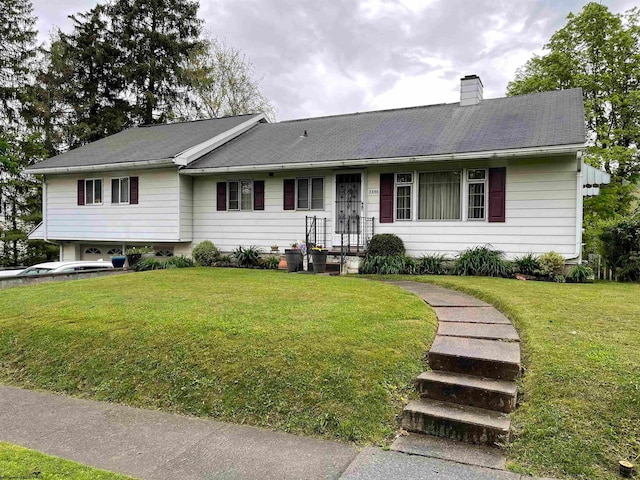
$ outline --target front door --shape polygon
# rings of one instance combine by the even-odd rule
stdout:
[[[345,235],[344,240],[345,245],[357,245],[361,225],[360,218],[361,220],[363,206],[362,199],[362,175],[359,173],[351,173],[347,174],[336,174],[336,181],[335,230],[336,238],[333,245],[340,245],[342,235]]]

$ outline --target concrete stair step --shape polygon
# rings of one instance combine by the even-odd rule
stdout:
[[[517,386],[515,382],[440,371],[431,371],[420,374],[415,381],[416,388],[422,397],[485,409],[508,413],[515,409],[517,398]]]
[[[503,445],[508,441],[510,424],[510,419],[506,414],[484,409],[423,398],[409,402],[403,411],[402,426],[405,430],[437,436],[475,444],[497,446]]]
[[[455,322],[511,325],[510,320],[499,311],[492,307],[434,307],[434,310],[440,322]]]
[[[519,341],[519,336],[516,330],[512,325],[500,324],[489,324],[458,322],[440,322],[437,334],[439,335],[463,337],[512,341]]]
[[[515,380],[520,372],[520,346],[518,342],[508,342],[497,340],[492,340],[436,335],[428,356],[430,365],[432,369],[498,379],[509,380]]]

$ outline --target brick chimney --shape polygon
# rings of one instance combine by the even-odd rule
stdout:
[[[477,75],[468,75],[462,78],[461,78],[460,101],[460,106],[476,105],[481,103],[483,99],[483,85],[480,79]]]

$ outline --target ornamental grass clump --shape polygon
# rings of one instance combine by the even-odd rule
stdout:
[[[569,272],[566,277],[566,281],[573,283],[586,283],[593,279],[594,276],[593,271],[589,266],[583,265],[575,265]]]
[[[514,260],[515,269],[518,273],[529,276],[535,277],[540,269],[539,257],[531,253],[529,253],[521,257],[516,257]]]
[[[477,246],[466,250],[459,255],[454,264],[453,271],[454,275],[471,276],[507,277],[511,275],[512,268],[503,258],[503,252],[491,249],[489,246]]]
[[[258,247],[254,246],[244,247],[240,246],[233,251],[233,255],[236,260],[239,267],[254,267],[259,265],[260,261],[260,255],[261,251]]]
[[[440,275],[448,273],[447,265],[447,257],[443,254],[424,254],[417,262],[417,274],[425,274]]]

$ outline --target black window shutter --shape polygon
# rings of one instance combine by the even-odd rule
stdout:
[[[264,210],[264,206],[265,204],[264,200],[265,186],[265,181],[254,181],[254,210]]]
[[[139,178],[137,177],[130,177],[129,179],[130,191],[130,196],[129,203],[132,204],[138,204],[139,200]]]
[[[227,201],[226,197],[227,191],[227,182],[217,182],[217,211],[226,211],[227,207]]]
[[[85,183],[84,179],[81,179],[77,181],[77,205],[85,205]]]
[[[488,222],[505,222],[506,178],[506,170],[505,166],[500,168],[489,168],[489,188],[488,211]]]
[[[283,205],[284,210],[295,210],[295,179],[285,179],[283,184],[284,186],[284,207]]]
[[[393,223],[394,201],[394,173],[385,173],[380,175],[380,223]]]

